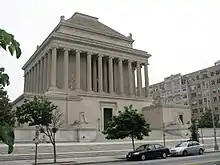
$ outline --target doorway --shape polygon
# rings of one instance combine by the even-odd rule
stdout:
[[[103,109],[104,113],[104,130],[106,130],[108,126],[108,122],[112,120],[113,114],[113,109],[111,108],[105,108]]]

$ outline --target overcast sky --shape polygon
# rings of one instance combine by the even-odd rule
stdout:
[[[183,74],[195,71],[213,65],[215,61],[220,60],[220,18],[220,0],[1,0],[0,21],[0,27],[15,35],[15,38],[20,42],[22,51],[22,56],[18,61],[15,57],[11,57],[5,50],[0,50],[0,66],[4,66],[10,77],[11,84],[7,88],[11,101],[23,93],[23,71],[20,69],[36,49],[58,23],[62,14],[66,19],[72,16],[75,12],[79,12],[99,18],[99,21],[109,26],[127,36],[132,33],[135,40],[134,44],[134,48],[146,51],[153,55],[149,61],[149,72],[150,84],[156,83],[161,81],[166,77],[172,74],[182,73]]]

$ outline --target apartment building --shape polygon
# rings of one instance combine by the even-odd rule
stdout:
[[[162,97],[165,104],[175,105],[177,104],[182,105],[186,105],[190,106],[194,115],[200,115],[207,109],[215,109],[220,115],[220,61],[217,61],[214,66],[184,75],[178,74],[169,76],[163,80],[165,81],[150,86],[150,95],[153,96],[158,95]]]

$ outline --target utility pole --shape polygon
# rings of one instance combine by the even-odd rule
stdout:
[[[166,141],[165,137],[166,139],[165,134],[165,123],[164,122],[162,123],[163,127],[163,136],[164,148],[166,145]]]

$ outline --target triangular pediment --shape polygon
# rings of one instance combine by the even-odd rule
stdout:
[[[107,34],[118,37],[124,39],[129,40],[129,38],[113,29],[107,26],[100,22],[99,22],[98,18],[91,16],[76,12],[72,17],[66,20],[67,22],[77,26],[83,27],[88,29],[88,28],[94,31],[99,32],[106,34]]]

